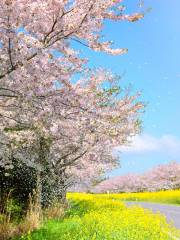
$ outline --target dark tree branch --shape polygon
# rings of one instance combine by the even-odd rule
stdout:
[[[11,45],[11,38],[9,38],[8,41],[8,51],[10,62],[11,68],[13,71],[14,67],[12,59]]]
[[[8,52],[11,68],[13,71],[14,67],[12,59],[12,53],[11,49],[12,49],[11,39],[9,36],[8,41]],[[8,30],[7,30],[9,34],[10,34],[12,30],[9,28],[11,28],[10,23],[10,16],[8,16]]]
[[[74,41],[79,43],[84,46],[89,48],[91,47],[87,44],[83,42],[78,39],[71,37],[70,39]]]
[[[67,159],[67,157],[68,157],[73,154],[77,152],[79,149],[79,147],[74,148],[71,152],[69,152],[61,157],[60,157],[56,163],[56,165],[57,167],[60,163],[61,167],[65,166],[63,162],[62,164],[61,161]]]

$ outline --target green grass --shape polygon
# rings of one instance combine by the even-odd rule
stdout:
[[[154,214],[150,211],[136,206],[126,208],[124,204],[118,200],[109,199],[107,196],[103,196],[86,194],[70,194],[69,197],[71,204],[71,208],[66,213],[64,219],[47,221],[40,229],[28,234],[27,235],[16,239],[33,240],[173,240],[173,236],[180,237],[180,232],[175,229],[174,227],[167,224],[165,217],[159,214]]]

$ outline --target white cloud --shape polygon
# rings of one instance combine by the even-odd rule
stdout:
[[[179,154],[180,156],[180,139],[172,135],[164,135],[158,138],[151,135],[144,134],[144,135],[137,136],[132,139],[132,143],[128,146],[119,147],[118,150],[119,150],[123,153],[131,153],[135,154],[146,153],[161,152],[165,152],[168,154],[170,154],[176,156]]]

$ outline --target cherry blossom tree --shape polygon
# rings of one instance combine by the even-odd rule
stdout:
[[[140,175],[136,174],[130,174],[122,176],[114,177],[102,182],[96,186],[93,190],[94,192],[98,192],[102,193],[107,192],[132,192],[153,191],[165,190],[174,189],[179,189],[180,187],[180,163],[176,162],[170,162],[170,163],[162,165],[157,166],[143,174]]]
[[[180,187],[180,163],[174,161],[167,164],[161,165],[158,166],[149,171],[145,174],[145,178],[147,179],[147,183],[149,191],[167,190],[170,189],[179,189]]]
[[[82,70],[82,65],[85,61],[79,57],[78,52],[71,48],[71,42],[75,41],[88,47],[96,51],[104,51],[111,54],[121,54],[126,52],[126,49],[111,49],[111,41],[105,42],[100,42],[103,25],[104,19],[136,21],[144,16],[141,14],[127,15],[123,13],[122,0],[110,1],[77,1],[51,0],[47,1],[41,0],[36,1],[30,0],[2,0],[0,4],[0,58],[0,75],[1,83],[0,87],[1,93],[0,95],[4,97],[16,98],[18,94],[29,99],[31,95],[40,96],[45,93],[54,86],[54,81],[64,82],[68,82],[73,73]]]
[[[131,96],[127,93],[122,93],[112,75],[100,70],[95,73],[92,73],[74,84],[62,87],[56,90],[56,94],[50,95],[50,101],[48,97],[41,104],[42,109],[38,108],[38,112],[21,113],[21,118],[28,120],[29,127],[17,129],[18,125],[7,125],[5,130],[6,136],[10,139],[13,155],[16,158],[26,162],[29,166],[33,166],[41,172],[41,179],[48,176],[51,180],[54,176],[54,182],[57,187],[56,194],[59,190],[59,198],[61,198],[68,186],[73,182],[84,179],[89,180],[100,174],[117,166],[118,162],[117,158],[112,155],[112,150],[115,146],[125,144],[129,136],[139,133],[139,124],[138,119],[140,111],[143,107],[142,103],[137,101],[139,95]],[[105,87],[104,83],[110,86]],[[7,167],[9,170],[9,161]]]
[[[60,197],[68,184],[64,182],[72,176],[72,180],[89,169],[89,176],[98,174],[116,165],[115,158],[110,157],[112,148],[116,145],[123,144],[127,141],[127,137],[137,133],[139,127],[138,122],[138,112],[142,105],[136,101],[137,97],[126,94],[118,99],[119,91],[118,87],[113,85],[113,77],[101,70],[93,73],[87,69],[86,64],[87,60],[80,58],[79,52],[72,48],[72,42],[76,42],[96,51],[103,51],[110,54],[121,54],[128,51],[124,49],[112,49],[110,41],[101,42],[103,25],[105,19],[134,22],[144,16],[140,13],[129,15],[125,14],[121,0],[115,1],[62,1],[51,0],[47,1],[41,0],[36,1],[30,0],[1,0],[0,5],[0,145],[1,151],[0,166],[10,171],[13,166],[12,161],[13,157],[38,170],[41,179],[54,177],[54,181],[58,187]],[[85,76],[74,84],[70,83],[73,75],[85,71]],[[104,89],[102,84],[107,81],[111,83],[111,87]],[[98,167],[93,167],[95,162]],[[46,185],[41,183],[41,187]]]
[[[129,175],[119,176],[115,177],[105,181],[106,182],[102,182],[93,189],[93,191],[98,192],[102,192],[104,193],[109,192],[113,193],[128,192],[141,192],[147,189],[146,187],[146,183],[145,179],[141,176],[137,174],[127,174]]]

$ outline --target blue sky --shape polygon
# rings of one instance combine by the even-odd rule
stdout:
[[[146,14],[144,19],[135,23],[119,22],[105,22],[104,36],[109,40],[113,40],[116,46],[129,49],[128,54],[119,56],[112,56],[102,53],[93,53],[93,51],[85,50],[88,55],[91,66],[101,66],[111,70],[117,74],[123,75],[122,82],[123,85],[133,84],[133,90],[141,90],[143,101],[148,103],[143,119],[143,130],[142,135],[134,139],[134,143],[131,149],[122,149],[121,158],[121,168],[117,170],[113,171],[112,175],[118,175],[130,172],[142,172],[156,165],[174,160],[180,161],[180,82],[180,17],[179,13],[180,7],[180,0],[145,0],[143,10],[150,7],[153,9]],[[131,13],[138,8],[139,0],[128,0],[123,2]]]

